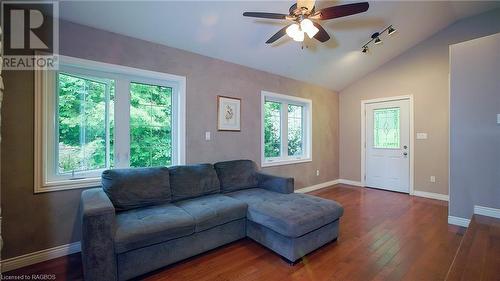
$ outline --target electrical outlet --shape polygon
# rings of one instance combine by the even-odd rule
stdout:
[[[435,183],[436,181],[436,180],[435,176],[430,176],[430,182]]]
[[[320,171],[318,170],[316,170],[316,176],[319,176],[320,175]]]
[[[210,131],[206,131],[205,134],[205,139],[206,141],[210,141],[211,137],[211,135]]]

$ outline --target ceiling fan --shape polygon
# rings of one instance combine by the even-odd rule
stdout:
[[[318,23],[316,21],[326,20],[343,17],[364,12],[368,10],[369,6],[368,2],[364,2],[334,6],[315,11],[315,0],[297,0],[297,3],[293,4],[289,9],[289,14],[258,12],[244,12],[243,16],[259,18],[285,20],[292,21],[292,22],[280,30],[269,39],[265,43],[270,44],[287,34],[296,41],[304,41],[304,32],[308,35],[309,38],[314,38],[321,42],[329,41],[330,37],[324,28]]]

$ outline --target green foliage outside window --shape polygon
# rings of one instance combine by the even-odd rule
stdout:
[[[288,156],[299,156],[303,154],[303,125],[302,127],[303,121],[302,116],[303,110],[303,106],[293,105],[289,104],[288,107]]]
[[[283,104],[279,102],[269,101],[264,102],[264,155],[266,158],[279,157],[281,156],[281,111]],[[288,112],[287,129],[288,134],[287,136],[288,146],[287,150],[288,156],[299,156],[303,154],[303,106],[288,104],[287,108]]]
[[[60,174],[95,170],[113,167],[114,149],[114,96],[115,88],[114,81],[80,77],[63,73],[58,73],[58,87],[59,91],[57,104],[58,148],[58,170]],[[130,167],[168,166],[172,164],[172,88],[138,83],[130,83]],[[106,146],[109,141],[109,147],[107,151]],[[108,150],[109,151],[109,161],[107,159]],[[107,131],[110,131],[107,139]]]
[[[264,154],[266,158],[275,157],[279,157],[281,153],[281,132],[280,128],[281,116],[281,103],[275,102],[266,101],[264,104]]]
[[[58,86],[59,90],[58,101],[58,140],[59,145],[58,154],[58,173],[64,173],[84,171],[106,168],[106,110],[113,109],[113,84],[95,80],[60,73],[58,76]],[[109,115],[109,121],[110,131],[112,131],[112,111]],[[108,86],[110,91],[109,101],[107,102],[106,92]]]
[[[130,151],[130,166],[135,167],[168,166],[172,164],[172,88],[138,83],[131,83],[130,86]]]

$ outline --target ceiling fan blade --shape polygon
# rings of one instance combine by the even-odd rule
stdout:
[[[289,15],[276,13],[257,12],[256,12],[244,12],[242,16],[259,18],[276,19],[282,19],[284,20]]]
[[[326,31],[321,25],[315,22],[313,22],[314,26],[318,28],[319,30],[313,38],[314,38],[323,43],[324,42],[328,41],[330,38],[329,34]]]
[[[274,42],[282,37],[286,34],[286,30],[291,24],[286,26],[273,35],[271,38],[266,41],[266,44],[270,44]]]
[[[369,7],[369,3],[367,2],[360,2],[362,3],[345,4],[347,5],[334,6],[323,9],[319,11],[321,20],[326,20],[330,19],[343,17],[367,11]]]
[[[308,9],[308,11],[312,11],[314,7],[315,3],[315,0],[297,0],[297,7],[301,8],[303,7]]]

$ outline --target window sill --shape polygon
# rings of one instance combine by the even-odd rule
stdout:
[[[89,178],[70,180],[55,181],[35,184],[35,188],[34,193],[40,193],[56,191],[76,189],[93,187],[97,187],[101,186],[101,177],[95,178]]]
[[[261,167],[270,167],[275,166],[288,165],[301,163],[312,162],[312,158],[305,158],[301,159],[285,160],[266,161],[264,161],[261,163]]]

